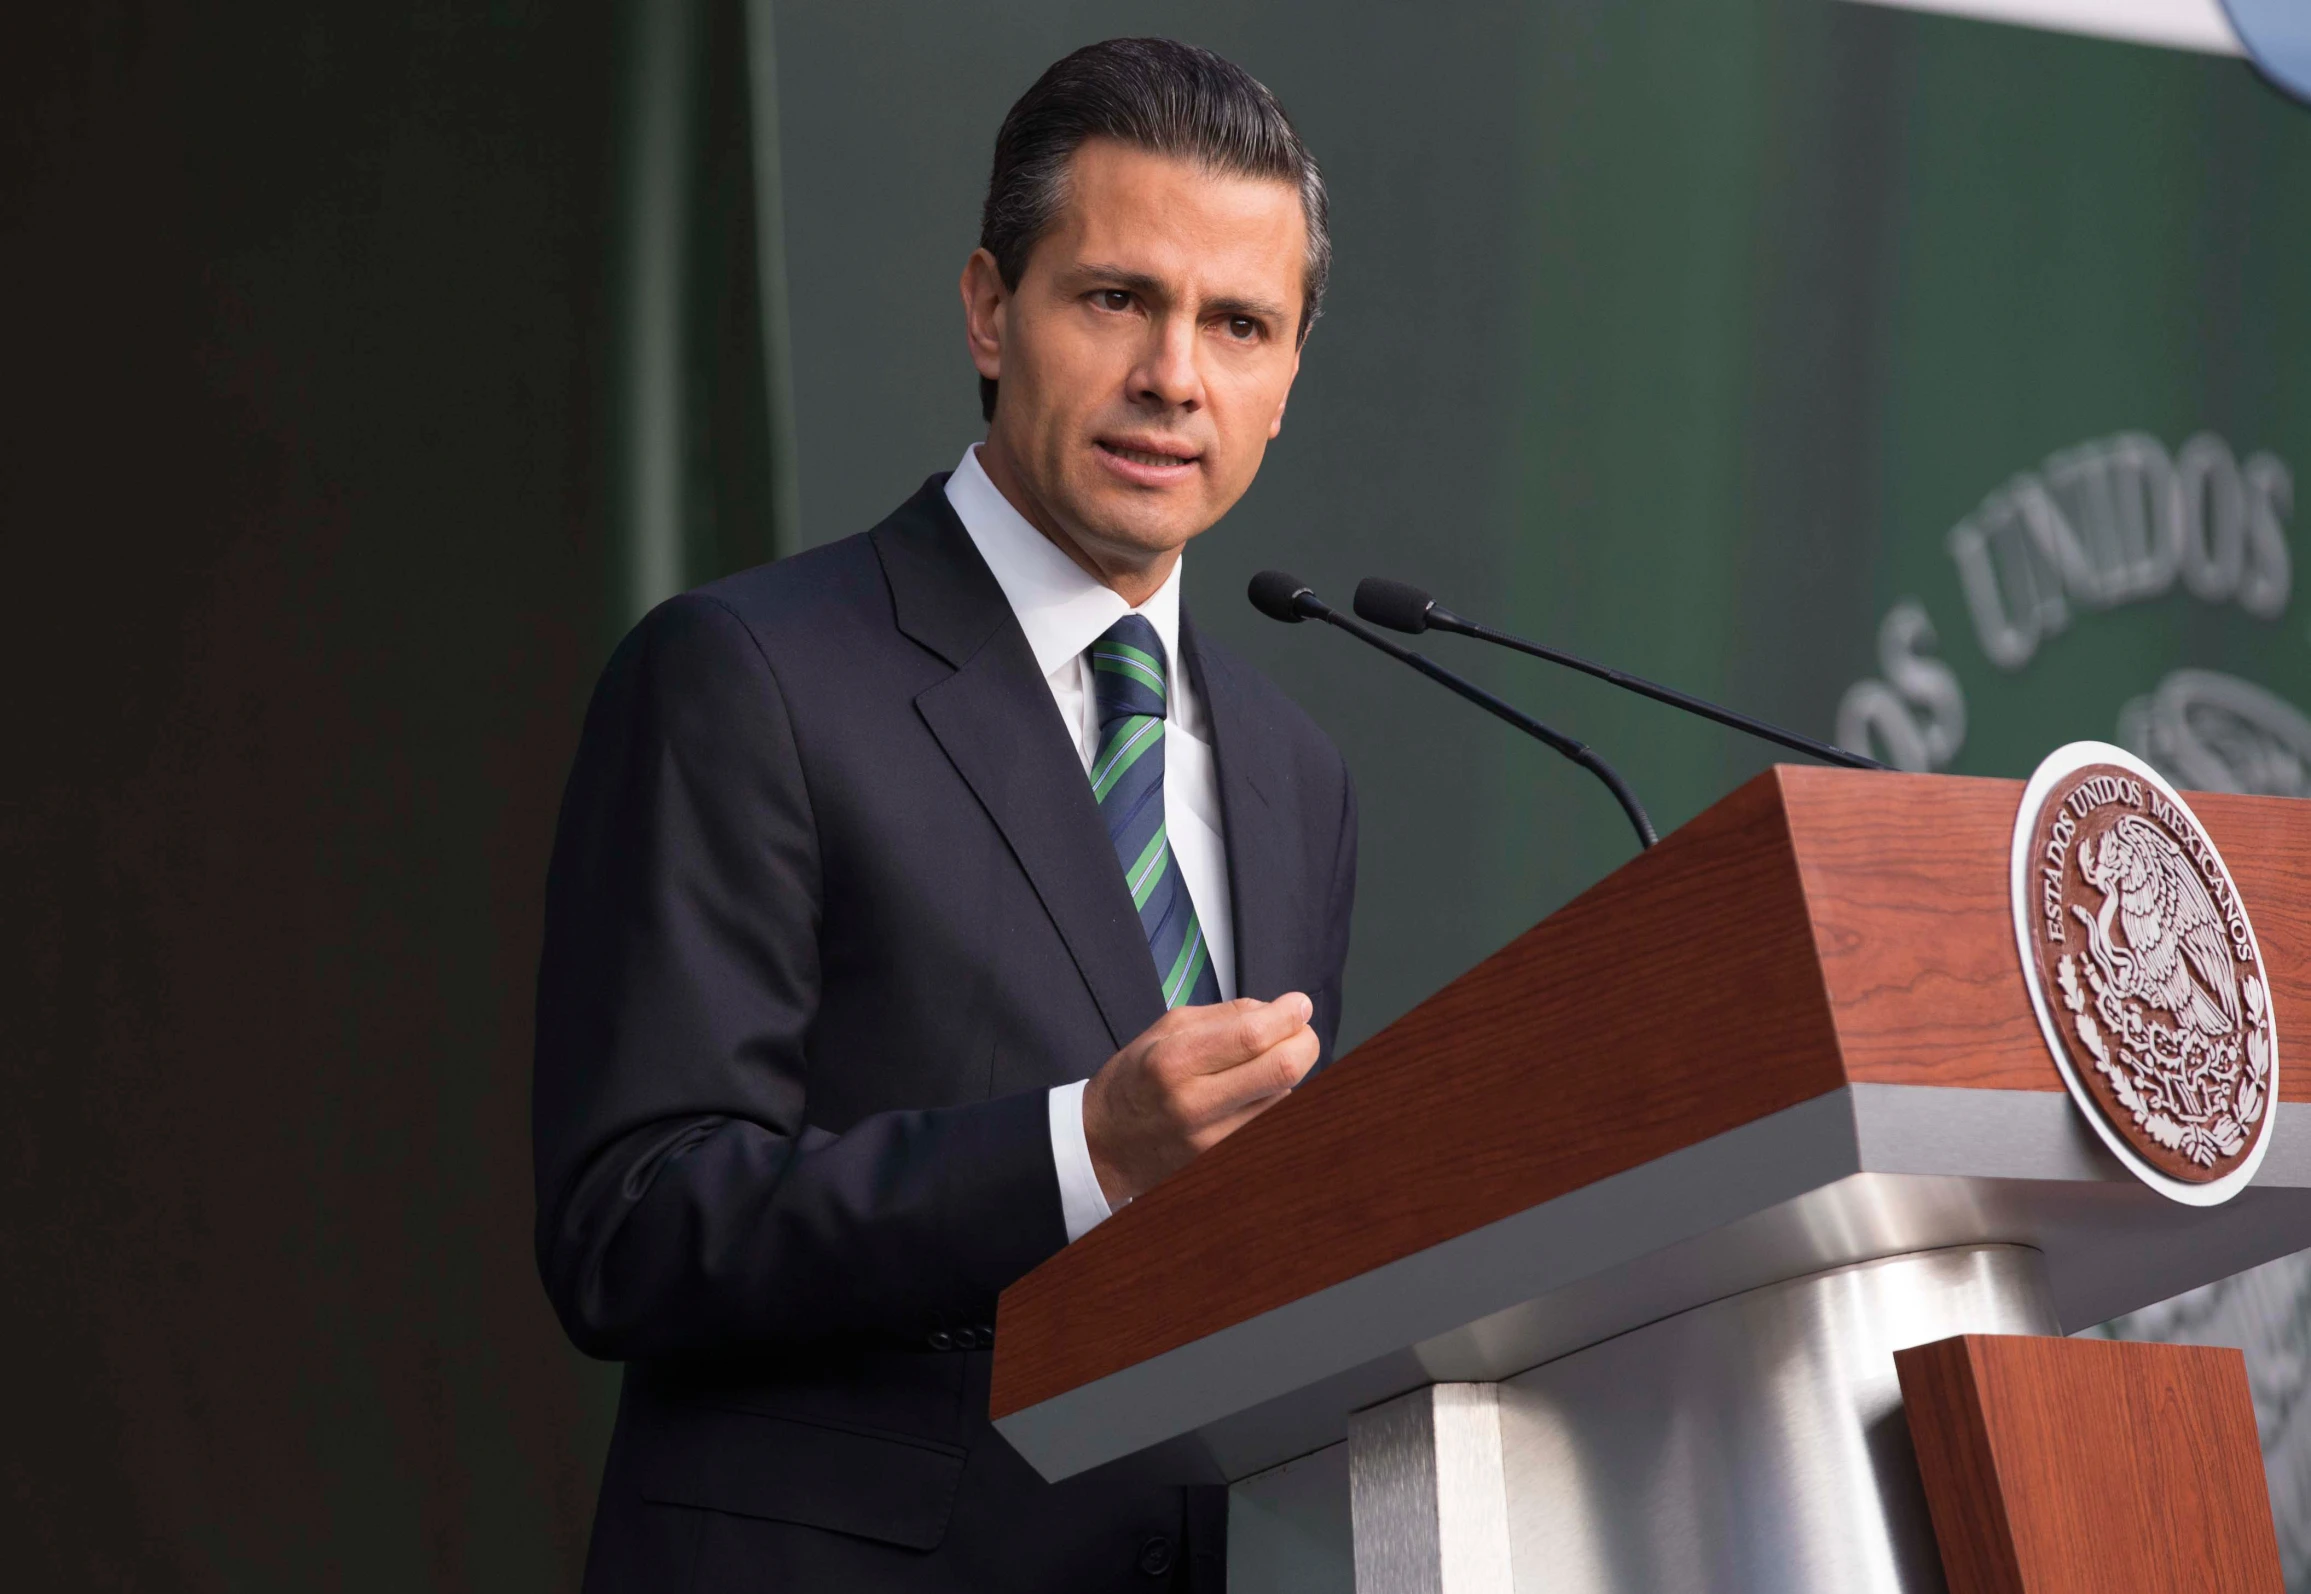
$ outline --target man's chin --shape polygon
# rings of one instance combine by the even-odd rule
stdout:
[[[1106,548],[1118,554],[1136,554],[1151,561],[1174,553],[1205,528],[1192,522],[1167,520],[1152,522],[1146,516],[1102,517],[1088,521],[1089,534]]]
[[[1140,490],[1124,492],[1098,492],[1079,499],[1074,520],[1092,539],[1116,551],[1135,550],[1151,559],[1172,552],[1208,527],[1201,498],[1173,490]]]

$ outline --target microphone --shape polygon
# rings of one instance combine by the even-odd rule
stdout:
[[[1641,804],[1612,767],[1588,746],[1557,731],[1414,650],[1404,648],[1362,624],[1339,613],[1293,575],[1269,569],[1252,577],[1247,594],[1254,607],[1270,618],[1292,625],[1313,618],[1334,626],[1415,669],[1586,768],[1607,786],[1629,819],[1643,847],[1649,848],[1659,839]]]
[[[1887,766],[1869,757],[1770,724],[1710,702],[1541,644],[1492,630],[1446,609],[1423,590],[1402,582],[1376,577],[1361,581],[1354,596],[1355,613],[1371,623],[1403,633],[1418,634],[1431,628],[1451,631],[1572,668],[1641,695],[1832,764],[1856,769],[1885,770]]]

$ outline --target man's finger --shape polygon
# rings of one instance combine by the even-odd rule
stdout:
[[[1244,1059],[1257,1057],[1307,1025],[1312,1012],[1312,1004],[1303,993],[1291,992],[1240,1017],[1237,1038]]]
[[[1249,1104],[1282,1097],[1303,1079],[1316,1062],[1321,1047],[1313,1031],[1303,1025],[1260,1053],[1233,1066],[1208,1072],[1185,1086],[1180,1099],[1190,1121],[1208,1124],[1231,1116]]]
[[[1209,1018],[1181,1036],[1195,1048],[1195,1065],[1198,1072],[1216,1072],[1235,1068],[1267,1051],[1307,1024],[1312,1014],[1312,1004],[1304,994],[1291,991],[1269,1003],[1247,998],[1198,1010]]]

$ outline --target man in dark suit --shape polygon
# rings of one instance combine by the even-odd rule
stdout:
[[[1177,599],[1181,549],[1238,501],[1277,430],[1328,265],[1323,189],[1314,164],[1267,90],[1219,57],[1161,40],[1094,45],[1055,65],[1013,109],[999,137],[980,247],[963,273],[966,330],[989,421],[988,437],[871,531],[684,595],[655,610],[616,651],[590,708],[553,855],[539,1002],[535,1108],[540,1269],[563,1323],[581,1349],[628,1364],[586,1580],[589,1590],[1215,1588],[1224,1576],[1224,1492],[1148,1482],[1125,1465],[1047,1485],[994,1432],[985,1413],[998,1291],[1285,1094],[1332,1049],[1357,855],[1352,792],[1338,752],[1275,687],[1194,630]]]

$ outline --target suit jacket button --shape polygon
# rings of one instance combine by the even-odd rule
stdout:
[[[954,1348],[954,1337],[944,1328],[932,1331],[928,1337],[928,1344],[933,1351],[946,1351]]]
[[[1151,1577],[1163,1576],[1171,1570],[1174,1558],[1173,1547],[1170,1540],[1166,1537],[1159,1535],[1148,1538],[1139,1549],[1138,1564],[1141,1571]]]

